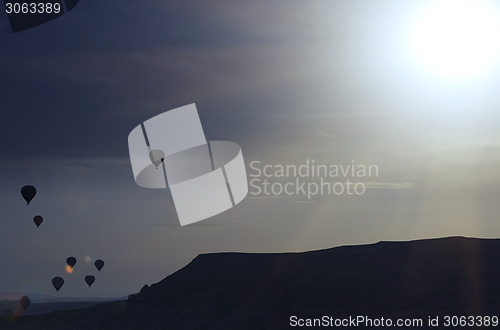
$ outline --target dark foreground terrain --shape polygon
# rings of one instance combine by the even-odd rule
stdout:
[[[0,315],[6,314],[6,315],[14,313],[21,313],[21,311],[23,315],[35,315],[44,314],[56,311],[63,310],[71,310],[91,307],[96,305],[101,304],[106,301],[100,300],[102,301],[84,301],[66,302],[62,301],[54,302],[44,302],[32,303],[26,311],[23,311],[20,306],[19,301],[0,301]]]
[[[291,314],[303,318],[319,318],[324,315],[339,318],[360,315],[389,318],[423,318],[425,326],[429,316],[462,315],[500,315],[500,239],[448,238],[402,242],[381,242],[369,245],[340,247],[312,252],[271,254],[222,253],[198,255],[190,264],[150,287],[146,286],[136,295],[130,296],[128,300],[102,304],[89,308],[32,316],[4,315],[0,321],[0,329],[7,329],[273,329],[288,328]]]

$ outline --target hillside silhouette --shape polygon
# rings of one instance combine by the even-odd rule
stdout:
[[[142,288],[138,294],[129,296],[128,300],[102,304],[90,308],[68,311],[60,311],[44,315],[15,317],[4,316],[0,324],[0,328],[15,329],[275,329],[289,328],[289,316],[296,315],[303,318],[327,315],[337,318],[360,315],[389,318],[410,317],[426,318],[431,315],[496,315],[500,306],[500,240],[451,237],[403,242],[382,242],[366,245],[337,247],[323,250],[298,253],[219,253],[199,255],[188,265],[157,283]]]

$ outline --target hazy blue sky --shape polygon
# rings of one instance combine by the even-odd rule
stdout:
[[[499,65],[493,65],[480,75],[464,79],[448,79],[423,69],[412,52],[411,32],[420,12],[430,1],[397,2],[380,0],[358,1],[161,1],[133,2],[113,1],[83,1],[69,13],[49,23],[12,35],[6,15],[0,15],[0,86],[1,90],[0,151],[0,292],[17,291],[53,294],[50,279],[62,275],[66,280],[61,296],[122,296],[138,291],[143,285],[159,281],[201,253],[225,251],[269,252],[311,250],[341,245],[457,235],[499,237],[500,121]],[[135,184],[128,158],[127,136],[134,127],[158,113],[195,102],[208,140],[233,140],[241,146],[247,167],[253,160],[268,164],[301,164],[308,158],[324,164],[377,164],[380,176],[366,180],[367,192],[361,196],[326,196],[309,199],[299,196],[268,198],[249,196],[234,209],[197,224],[180,228],[171,198],[168,191],[144,189]],[[96,272],[82,257],[103,258],[107,264],[89,290],[82,277]],[[36,185],[39,193],[28,207],[18,192],[26,184]],[[64,274],[65,259],[72,255],[79,260],[72,275]],[[31,219],[39,213],[46,220],[38,230]]]

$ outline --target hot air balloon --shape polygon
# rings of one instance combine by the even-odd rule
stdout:
[[[89,286],[90,288],[91,286],[94,282],[95,281],[95,277],[92,275],[88,275],[85,277],[85,281]]]
[[[28,185],[27,186],[23,186],[21,190],[21,193],[23,197],[29,206],[30,201],[33,199],[36,194],[36,189],[34,186]]]
[[[28,296],[23,296],[20,301],[20,303],[21,307],[25,310],[30,306],[31,302],[31,301]]]
[[[104,265],[104,261],[100,259],[99,259],[95,261],[95,266],[99,272],[102,269]]]
[[[55,277],[52,279],[52,283],[57,292],[58,292],[63,285],[64,283],[64,279],[61,277]]]
[[[110,304],[111,310],[113,312],[119,314],[124,313],[126,310],[126,303],[123,301],[115,301]]]
[[[37,227],[38,228],[41,224],[43,222],[43,218],[39,215],[38,215],[36,216],[35,216],[33,220]]]
[[[67,264],[71,267],[73,268],[77,261],[78,260],[74,257],[68,257],[66,260]]]
[[[156,149],[149,151],[149,157],[151,161],[155,166],[157,168],[163,162],[165,157],[165,153],[162,150]]]

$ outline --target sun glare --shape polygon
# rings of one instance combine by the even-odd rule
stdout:
[[[496,64],[500,55],[500,16],[499,9],[494,3],[483,0],[441,0],[430,3],[420,14],[416,19],[411,40],[413,54],[426,69],[445,78],[458,79],[468,78],[483,73]]]

